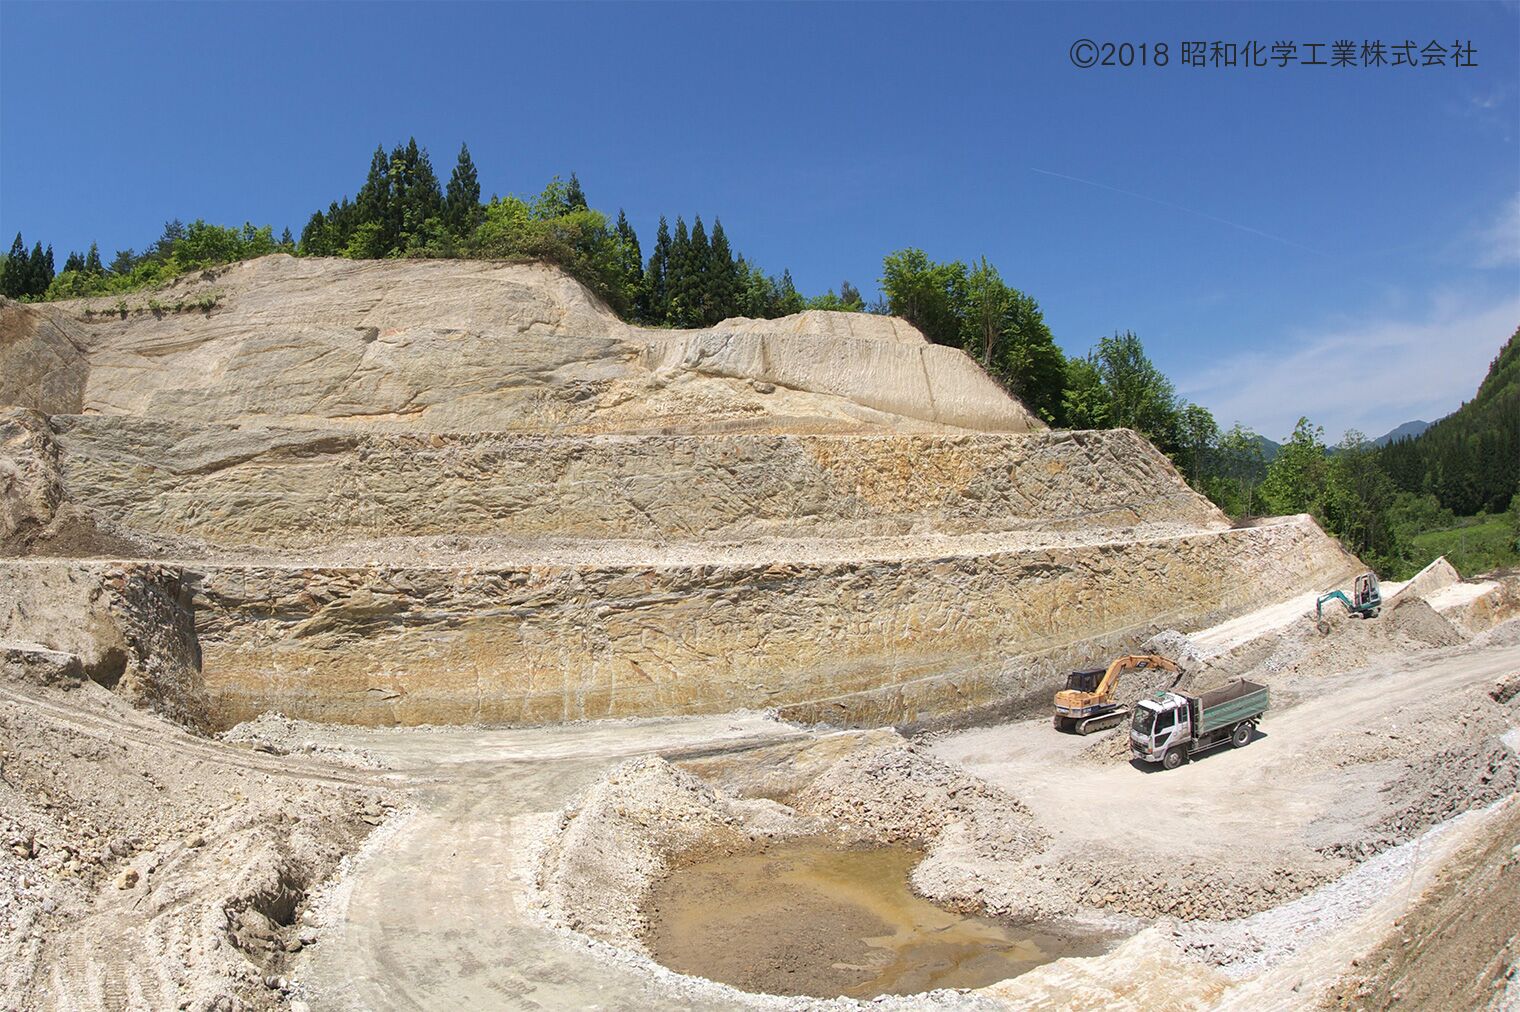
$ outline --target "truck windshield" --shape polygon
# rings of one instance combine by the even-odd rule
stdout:
[[[1137,708],[1134,712],[1132,720],[1132,729],[1142,736],[1149,737],[1152,730],[1155,713],[1149,709]]]

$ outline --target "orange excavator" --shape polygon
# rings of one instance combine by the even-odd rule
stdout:
[[[1132,670],[1156,669],[1169,672],[1175,676],[1166,688],[1174,687],[1182,678],[1182,670],[1172,661],[1159,655],[1126,655],[1116,659],[1106,669],[1098,668],[1075,671],[1070,674],[1065,688],[1055,694],[1053,725],[1058,731],[1085,734],[1117,725],[1124,720],[1129,711],[1114,699],[1121,675]]]

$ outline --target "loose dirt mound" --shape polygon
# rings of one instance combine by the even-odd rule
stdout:
[[[0,1005],[27,1009],[112,1010],[130,1007],[206,1009],[273,1008],[283,1004],[278,979],[290,954],[316,939],[299,923],[308,890],[329,875],[383,813],[383,795],[343,784],[306,779],[180,732],[156,718],[135,713],[95,685],[65,693],[0,697],[0,927]]]
[[[1496,736],[1474,743],[1448,748],[1413,763],[1405,774],[1383,789],[1399,800],[1399,808],[1373,825],[1365,835],[1332,849],[1336,852],[1363,858],[1420,835],[1429,828],[1475,808],[1480,808],[1520,791],[1520,755]]]
[[[1321,632],[1312,613],[1278,631],[1265,641],[1251,641],[1209,662],[1209,681],[1221,682],[1232,677],[1248,677],[1261,681],[1302,673],[1328,673],[1354,669],[1389,651],[1410,651],[1458,645],[1469,637],[1419,597],[1404,597],[1395,605],[1385,608],[1376,619],[1355,619],[1337,606],[1328,606],[1323,616],[1327,631]]]

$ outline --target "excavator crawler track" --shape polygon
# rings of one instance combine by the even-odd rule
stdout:
[[[1075,732],[1080,735],[1085,735],[1117,726],[1128,718],[1130,712],[1128,708],[1122,708],[1112,712],[1084,719],[1076,723]]]

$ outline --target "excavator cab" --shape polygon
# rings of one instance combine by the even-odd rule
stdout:
[[[1380,587],[1376,575],[1369,571],[1356,578],[1353,588],[1353,599],[1355,608],[1361,610],[1375,610],[1381,603]]]
[[[1095,693],[1105,672],[1104,668],[1093,668],[1074,671],[1069,674],[1065,688],[1068,690],[1085,693]]]
[[[1368,571],[1356,577],[1353,583],[1352,596],[1348,599],[1343,591],[1336,589],[1320,596],[1316,602],[1316,626],[1321,633],[1329,632],[1330,624],[1324,614],[1325,605],[1337,602],[1344,606],[1349,614],[1354,618],[1370,619],[1378,616],[1382,603],[1379,583],[1375,573]]]

